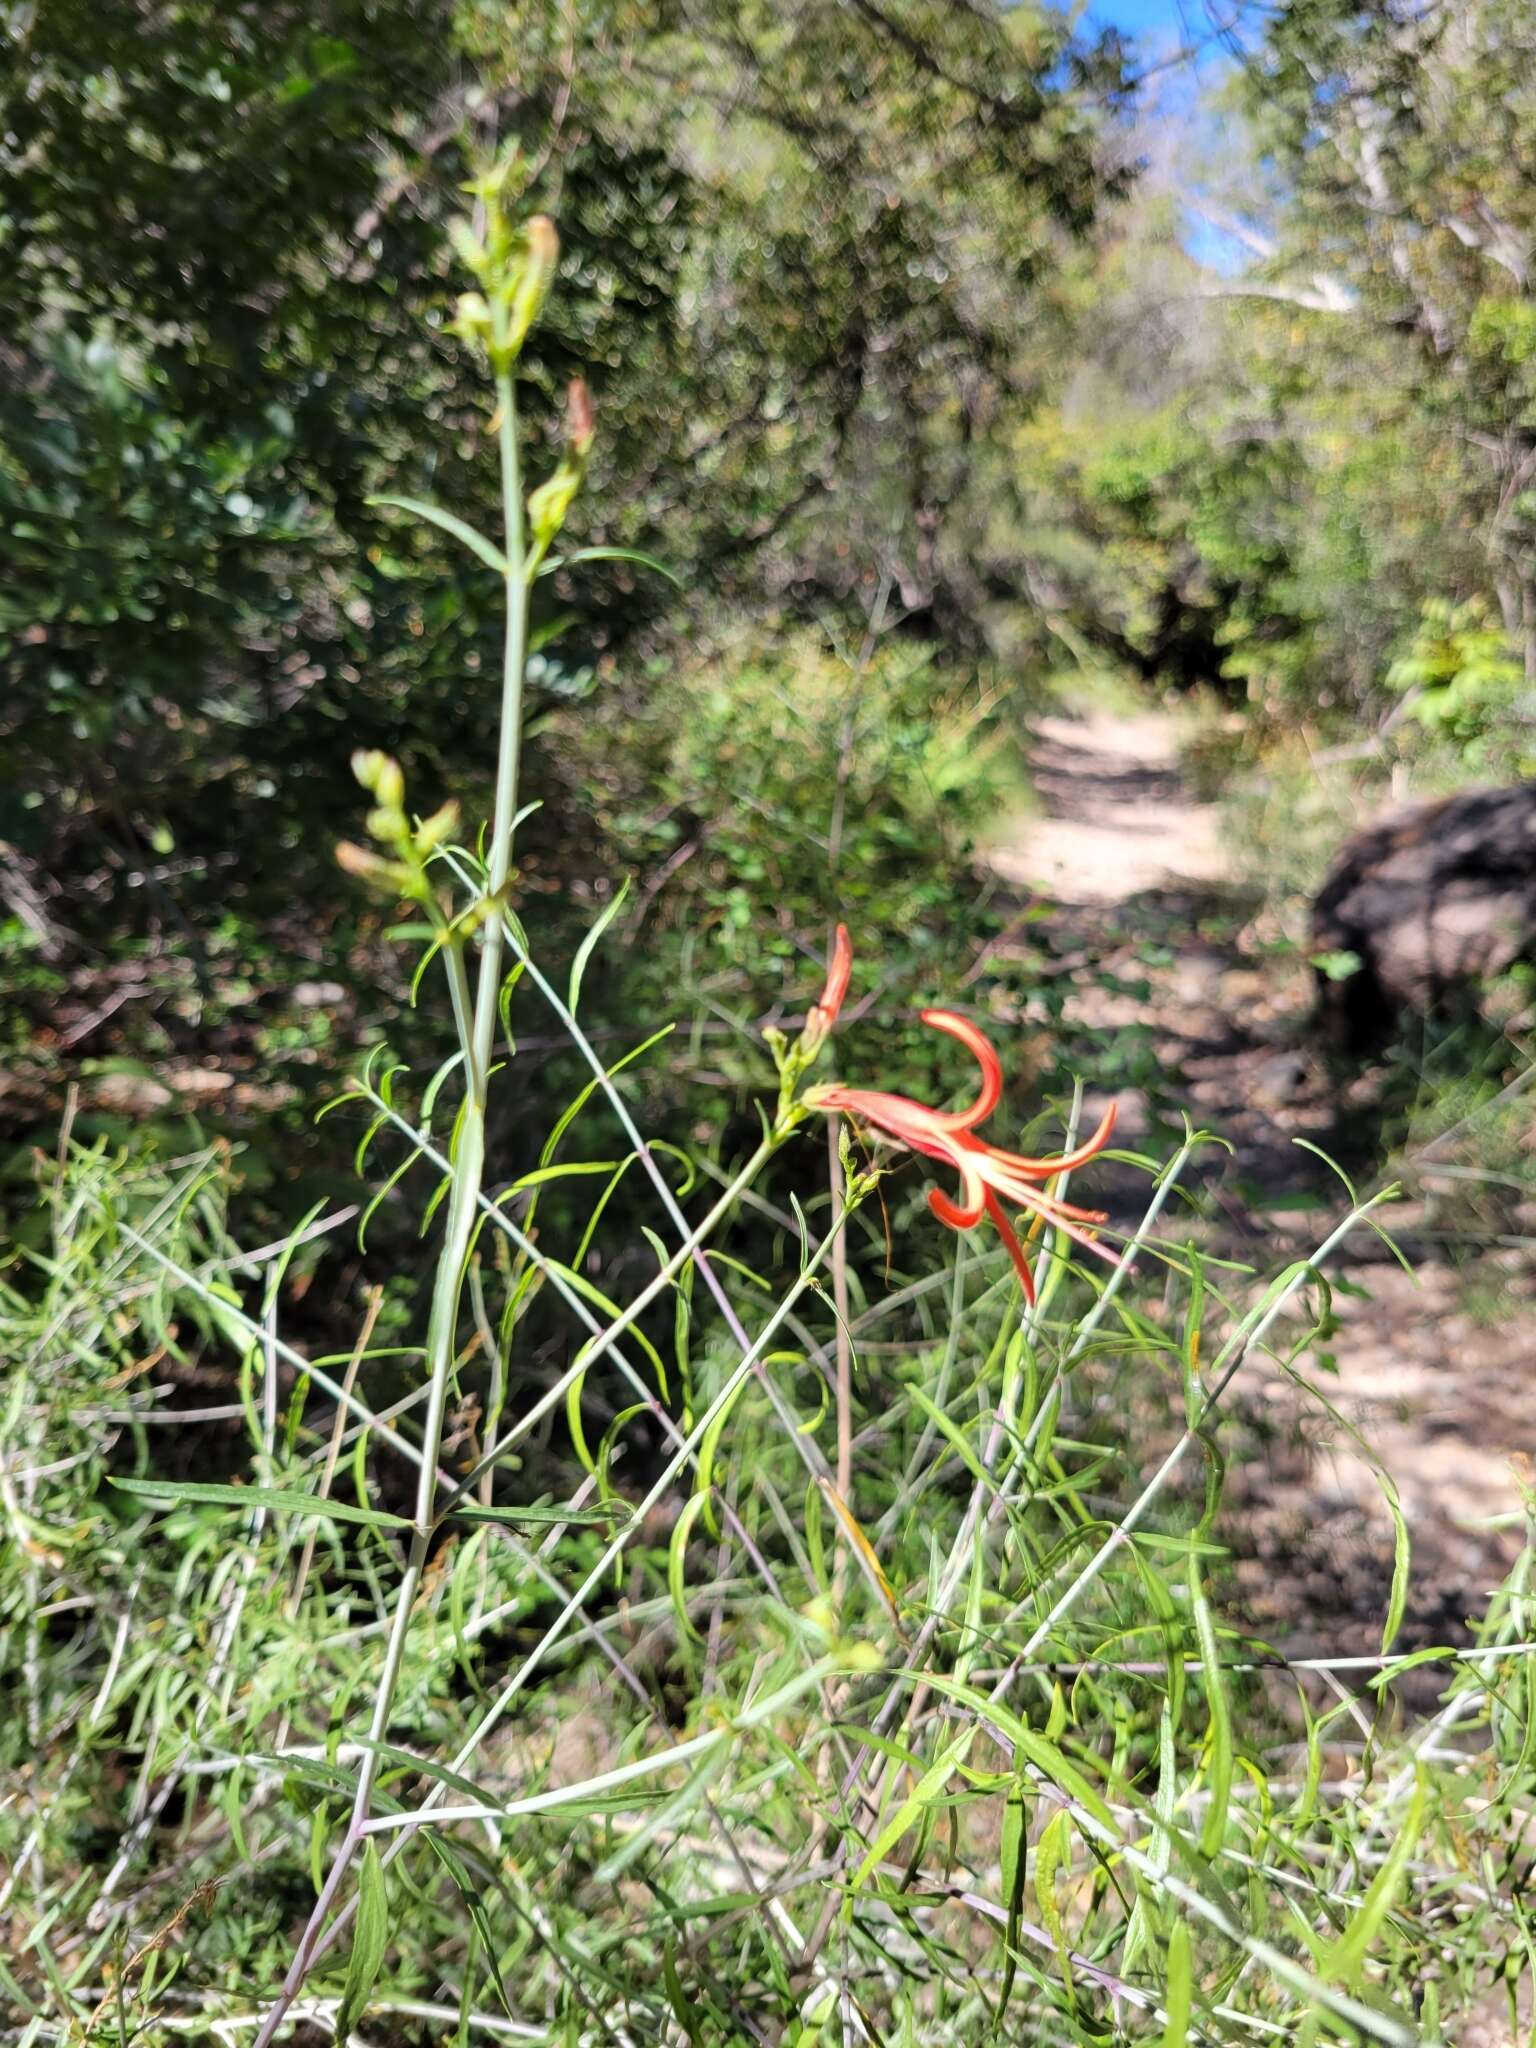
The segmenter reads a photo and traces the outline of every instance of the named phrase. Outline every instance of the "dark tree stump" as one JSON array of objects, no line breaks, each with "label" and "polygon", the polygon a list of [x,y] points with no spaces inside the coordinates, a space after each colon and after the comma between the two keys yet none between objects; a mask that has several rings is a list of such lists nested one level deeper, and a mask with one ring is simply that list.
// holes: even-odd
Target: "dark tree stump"
[{"label": "dark tree stump", "polygon": [[1357,1056],[1380,1048],[1404,1009],[1423,1016],[1472,996],[1479,982],[1536,953],[1536,781],[1509,788],[1472,790],[1399,810],[1344,844],[1320,890],[1313,907],[1312,936],[1316,952],[1353,952],[1361,965],[1340,981],[1319,974],[1320,1009],[1336,1045]]}]

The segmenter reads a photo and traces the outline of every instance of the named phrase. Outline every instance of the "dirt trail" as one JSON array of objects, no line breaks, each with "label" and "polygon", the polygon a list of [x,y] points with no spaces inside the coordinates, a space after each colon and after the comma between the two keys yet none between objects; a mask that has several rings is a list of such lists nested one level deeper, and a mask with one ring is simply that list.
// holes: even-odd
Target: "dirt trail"
[{"label": "dirt trail", "polygon": [[1194,801],[1177,767],[1178,731],[1170,717],[1152,712],[1117,715],[1099,712],[1078,720],[1052,715],[1035,725],[1031,762],[1033,780],[1046,813],[1026,827],[1022,839],[993,849],[992,865],[1008,879],[1049,888],[1068,903],[1117,903],[1141,891],[1189,882],[1220,882],[1228,878],[1216,806]]},{"label": "dirt trail", "polygon": [[[1179,726],[1165,714],[1042,720],[1032,762],[1043,814],[1025,819],[987,857],[1008,884],[1052,902],[1043,937],[1069,989],[1064,1018],[1081,1071],[1101,1073],[1117,1032],[1140,1043],[1149,1079],[1121,1090],[1122,1132],[1160,1157],[1176,1142],[1175,1119],[1183,1109],[1233,1144],[1206,1187],[1223,1248],[1268,1273],[1324,1236],[1345,1205],[1337,1181],[1297,1138],[1348,1152],[1347,1110],[1309,1045],[1310,980],[1303,962],[1282,961],[1254,935],[1259,893],[1239,871],[1217,807],[1196,800],[1178,766]],[[1232,1391],[1233,1418],[1250,1444],[1230,1493],[1247,1618],[1292,1650],[1371,1651],[1393,1564],[1391,1522],[1376,1469],[1351,1434],[1356,1430],[1398,1488],[1415,1549],[1412,1642],[1454,1641],[1500,1579],[1516,1539],[1489,1524],[1521,1507],[1514,1465],[1536,1449],[1536,1280],[1524,1251],[1488,1249],[1453,1269],[1438,1249],[1435,1213],[1419,1198],[1394,1214],[1415,1272],[1405,1274],[1367,1232],[1348,1249],[1343,1275],[1359,1287],[1336,1297],[1337,1331],[1301,1363],[1340,1414],[1336,1423],[1273,1365],[1254,1360]]]}]

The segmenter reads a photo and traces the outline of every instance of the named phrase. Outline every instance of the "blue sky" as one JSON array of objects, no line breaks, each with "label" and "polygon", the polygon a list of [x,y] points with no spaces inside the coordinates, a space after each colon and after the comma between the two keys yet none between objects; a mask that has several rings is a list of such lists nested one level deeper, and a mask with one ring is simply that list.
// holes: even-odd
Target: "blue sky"
[{"label": "blue sky", "polygon": [[1151,59],[1180,47],[1193,49],[1202,63],[1221,54],[1222,40],[1216,29],[1217,20],[1230,33],[1241,10],[1229,0],[1091,0],[1086,10],[1087,26],[1114,26],[1141,42],[1144,57]]},{"label": "blue sky", "polygon": [[1182,26],[1179,0],[1096,0],[1090,11],[1095,20],[1119,27],[1131,35],[1170,30],[1178,32]]},{"label": "blue sky", "polygon": [[[1137,42],[1133,73],[1156,65],[1180,51],[1191,52],[1191,64],[1156,76],[1154,90],[1166,115],[1178,105],[1185,121],[1200,124],[1199,98],[1219,77],[1231,58],[1228,38],[1242,10],[1230,0],[1090,0],[1081,23],[1085,29],[1116,27]],[[1235,274],[1251,263],[1251,253],[1235,238],[1192,211],[1185,212],[1184,243],[1196,260],[1224,274]]]}]

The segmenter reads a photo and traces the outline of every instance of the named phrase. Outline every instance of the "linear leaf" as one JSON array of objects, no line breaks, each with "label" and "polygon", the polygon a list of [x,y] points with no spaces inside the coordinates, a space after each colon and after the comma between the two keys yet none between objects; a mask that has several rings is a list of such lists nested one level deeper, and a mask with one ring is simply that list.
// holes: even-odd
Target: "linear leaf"
[{"label": "linear leaf", "polygon": [[546,1503],[526,1506],[489,1506],[465,1500],[452,1508],[450,1519],[477,1524],[532,1527],[560,1525],[583,1526],[609,1526],[625,1517],[626,1510],[623,1503],[578,1508]]},{"label": "linear leaf", "polygon": [[335,2039],[345,2045],[382,1968],[388,1941],[388,1918],[385,1883],[377,1847],[370,1839],[364,1842],[359,1878],[359,1902],[347,1979],[334,2023]]},{"label": "linear leaf", "polygon": [[1204,1590],[1197,1558],[1191,1555],[1188,1565],[1188,1581],[1209,1717],[1209,1800],[1200,1837],[1201,1854],[1210,1859],[1218,1855],[1224,1843],[1233,1776],[1233,1742],[1229,1702],[1221,1668],[1212,1615]]},{"label": "linear leaf", "polygon": [[520,1192],[566,1178],[577,1176],[613,1173],[626,1163],[612,1160],[570,1162],[538,1168],[518,1178],[502,1193]]},{"label": "linear leaf", "polygon": [[685,1587],[685,1568],[686,1552],[692,1525],[711,1498],[709,1491],[699,1491],[692,1494],[677,1518],[670,1540],[668,1566],[668,1585],[673,1607],[681,1634],[696,1641],[703,1640],[688,1614]]},{"label": "linear leaf", "polygon": [[958,1764],[964,1760],[976,1733],[975,1726],[964,1729],[939,1755],[875,1838],[853,1877],[849,1889],[847,1909],[851,1914],[854,1901],[871,1873],[943,1793]]},{"label": "linear leaf", "polygon": [[470,549],[485,565],[504,577],[509,573],[509,565],[503,552],[490,540],[457,516],[427,501],[385,495],[371,498],[369,504],[403,510],[438,527]]},{"label": "linear leaf", "polygon": [[1192,1965],[1190,1936],[1187,1924],[1178,1919],[1171,1930],[1168,1947],[1165,1998],[1166,2018],[1161,2048],[1187,2048],[1192,2002]]},{"label": "linear leaf", "polygon": [[1341,1936],[1318,1960],[1322,1977],[1352,1983],[1359,1979],[1365,1961],[1396,1896],[1416,1848],[1423,1825],[1428,1795],[1428,1779],[1420,1768],[1408,1812],[1359,1908]]},{"label": "linear leaf", "polygon": [[619,911],[628,894],[630,879],[627,875],[618,890],[605,906],[584,938],[574,958],[570,972],[566,1005],[573,1017],[577,1012],[582,981],[586,967],[598,942]]},{"label": "linear leaf", "polygon": [[413,1526],[407,1518],[319,1497],[297,1489],[251,1487],[229,1484],[113,1478],[110,1483],[119,1490],[170,1505],[186,1503],[231,1506],[246,1509],[264,1508],[375,1527],[405,1530]]},{"label": "linear leaf", "polygon": [[636,550],[613,546],[595,546],[578,550],[570,555],[545,562],[537,573],[542,577],[582,562],[605,560],[628,561],[651,570],[680,589],[684,586],[681,578],[657,558]]}]

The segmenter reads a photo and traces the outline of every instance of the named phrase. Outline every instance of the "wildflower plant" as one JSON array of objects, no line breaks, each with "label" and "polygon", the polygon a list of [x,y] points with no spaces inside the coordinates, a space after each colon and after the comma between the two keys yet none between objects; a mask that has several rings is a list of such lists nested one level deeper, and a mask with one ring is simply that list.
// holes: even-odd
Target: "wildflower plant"
[{"label": "wildflower plant", "polygon": [[[1410,1597],[1408,1530],[1383,1474],[1397,1535],[1378,1639],[1296,1659],[1255,1638],[1221,1599],[1223,1428],[1241,1374],[1296,1376],[1329,1319],[1328,1268],[1385,1197],[1356,1195],[1321,1244],[1262,1286],[1203,1241],[1186,1201],[1199,1132],[1147,1174],[1140,1212],[1068,1199],[1078,1177],[1107,1165],[1112,1112],[1081,1140],[1081,1101],[1033,1152],[980,1138],[1005,1115],[1003,1062],[980,1023],[952,1008],[924,1014],[978,1063],[973,1101],[951,1110],[837,1077],[855,945],[840,926],[802,1028],[766,1034],[758,1141],[707,1200],[682,1149],[640,1131],[624,1079],[661,1033],[606,1059],[581,1024],[581,979],[608,921],[600,916],[559,983],[542,963],[518,890],[519,763],[530,582],[555,564],[598,430],[584,386],[572,388],[555,472],[526,492],[518,434],[519,355],[557,278],[555,226],[519,216],[515,162],[477,181],[454,247],[473,280],[455,322],[491,382],[504,530],[491,539],[439,506],[397,501],[460,540],[505,589],[506,626],[493,817],[466,836],[452,800],[418,812],[400,764],[369,751],[354,766],[372,808],[337,856],[350,878],[407,911],[421,990],[440,980],[456,1044],[424,1081],[379,1053],[334,1107],[360,1117],[374,1210],[416,1177],[437,1255],[420,1333],[372,1287],[355,1341],[333,1355],[291,1340],[284,1303],[352,1216],[323,1207],[280,1244],[243,1250],[229,1232],[227,1158],[204,1151],[140,1174],[68,1139],[42,1172],[47,1239],[17,1255],[0,1299],[10,1383],[0,1392],[0,1500],[8,1543],[0,1666],[13,1693],[0,1806],[0,1987],[17,2040],[267,2043],[312,2026],[340,2040],[852,2044],[1439,2041],[1528,1939],[1508,1874],[1525,1857],[1535,1731],[1528,1547],[1465,1647],[1395,1649]],[[511,1185],[489,1185],[492,1091],[519,1098],[513,1001],[527,995],[554,1019],[590,1077]],[[236,1398],[178,1429],[234,1427],[240,1451],[190,1477],[163,1449],[162,1361],[233,1369]],[[915,1270],[887,1220],[910,1155],[958,1176],[927,1201],[954,1234],[947,1271]],[[538,1204],[557,1179],[599,1190],[578,1242],[551,1243]],[[626,1290],[590,1257],[602,1217],[622,1216],[644,1275]],[[1404,1729],[1393,1692],[1434,1671],[1433,1716]],[[569,1156],[598,1102],[622,1157]],[[756,1265],[722,1243],[754,1202]],[[799,1168],[788,1201],[761,1180],[772,1159]],[[833,1131],[825,1185],[813,1135]],[[534,1339],[536,1303],[562,1341]]]}]

